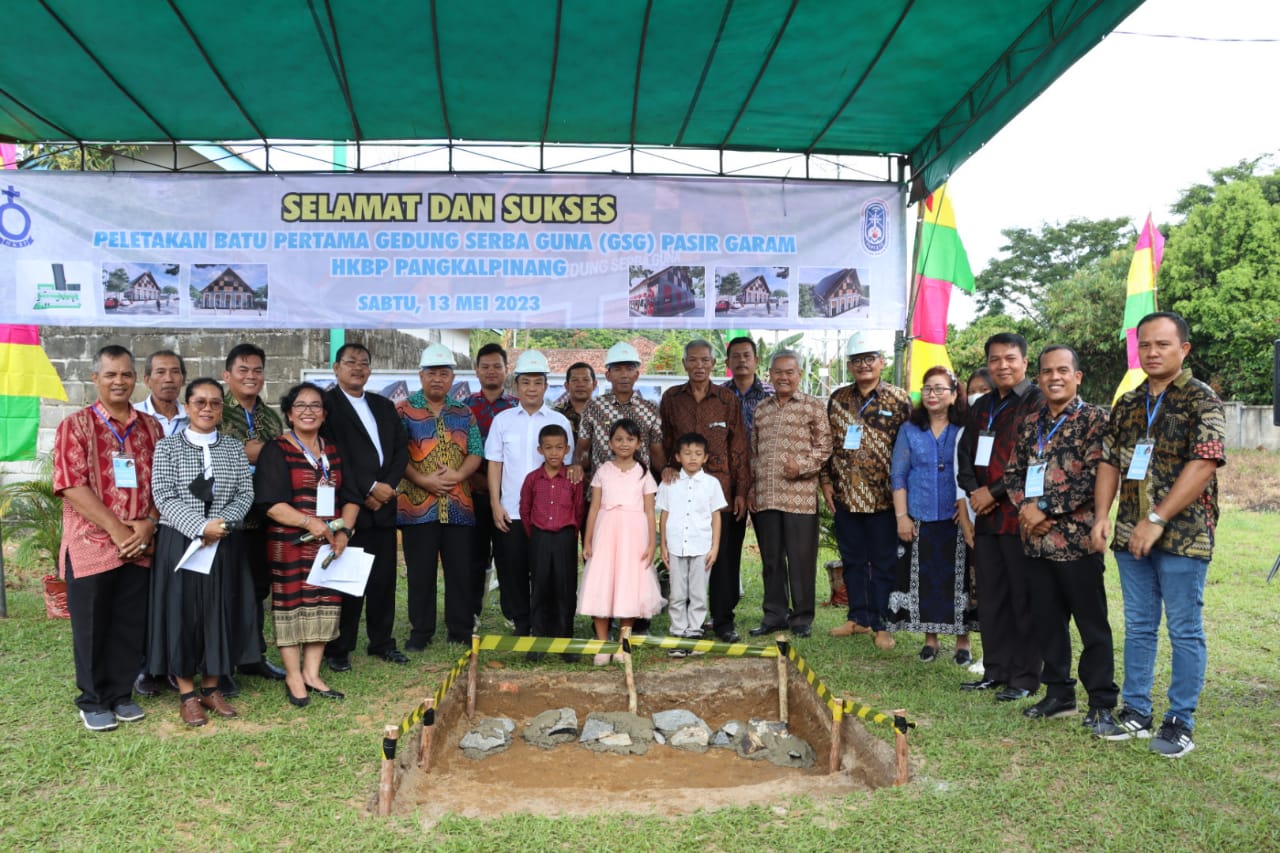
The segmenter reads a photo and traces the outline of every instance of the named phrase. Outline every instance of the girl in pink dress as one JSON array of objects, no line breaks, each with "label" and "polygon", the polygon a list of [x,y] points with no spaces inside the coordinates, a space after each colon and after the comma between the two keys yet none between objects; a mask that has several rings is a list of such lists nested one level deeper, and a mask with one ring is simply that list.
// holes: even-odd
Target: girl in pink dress
[{"label": "girl in pink dress", "polygon": [[[596,639],[607,639],[611,618],[618,618],[623,628],[629,628],[636,618],[648,618],[660,611],[664,604],[652,560],[655,550],[655,503],[656,484],[644,466],[634,457],[641,443],[641,428],[630,418],[620,420],[611,425],[609,443],[614,458],[599,468],[591,483],[591,502],[587,520],[583,554],[587,561],[580,592],[578,613],[592,616]],[[598,666],[609,663],[609,654],[599,654],[593,661]]]}]

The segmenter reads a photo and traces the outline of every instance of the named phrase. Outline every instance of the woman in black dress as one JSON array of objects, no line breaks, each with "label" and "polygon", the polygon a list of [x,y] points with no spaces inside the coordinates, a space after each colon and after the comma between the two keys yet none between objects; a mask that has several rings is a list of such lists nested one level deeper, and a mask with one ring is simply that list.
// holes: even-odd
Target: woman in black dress
[{"label": "woman in black dress", "polygon": [[[286,672],[285,692],[289,701],[298,708],[309,704],[311,692],[326,698],[341,699],[344,694],[330,688],[319,672],[325,645],[338,635],[342,595],[334,590],[305,583],[320,546],[328,543],[338,555],[344,550],[355,525],[362,497],[349,492],[343,483],[342,462],[335,446],[318,434],[326,416],[321,389],[310,382],[292,387],[281,400],[281,410],[290,430],[262,448],[255,471],[256,501],[267,513],[268,560],[272,576],[272,608],[275,636]],[[340,515],[347,527],[334,532],[328,523]],[[312,539],[304,544],[299,538],[308,533]]]},{"label": "woman in black dress", "polygon": [[[185,400],[190,426],[157,444],[152,471],[152,494],[161,515],[155,564],[152,574],[147,662],[156,672],[173,674],[179,686],[181,719],[191,727],[207,723],[206,709],[224,717],[236,717],[236,712],[217,688],[218,678],[257,658],[256,623],[252,582],[243,562],[238,528],[253,502],[252,482],[242,443],[217,431],[222,417],[223,395],[221,386],[211,378],[198,378],[186,387]],[[208,574],[177,568],[193,539],[218,547]],[[196,672],[202,676],[198,695],[195,684]]]}]

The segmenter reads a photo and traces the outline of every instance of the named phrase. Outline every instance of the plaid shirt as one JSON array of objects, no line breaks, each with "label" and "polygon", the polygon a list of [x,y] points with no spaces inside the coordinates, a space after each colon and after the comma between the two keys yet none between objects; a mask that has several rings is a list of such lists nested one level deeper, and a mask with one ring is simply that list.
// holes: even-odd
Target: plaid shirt
[{"label": "plaid shirt", "polygon": [[482,442],[487,438],[494,417],[501,412],[514,407],[518,404],[518,399],[512,395],[504,392],[497,399],[490,401],[484,396],[483,392],[478,392],[467,397],[464,402],[470,409],[476,420],[476,424],[479,428]]},{"label": "plaid shirt", "polygon": [[208,447],[213,468],[214,490],[213,499],[207,509],[204,501],[192,494],[189,485],[204,473],[204,454],[201,447],[191,443],[182,432],[161,441],[156,446],[151,482],[154,501],[161,515],[161,524],[170,527],[189,539],[199,538],[210,518],[221,518],[227,521],[244,520],[254,502],[253,484],[243,447],[240,441],[219,432],[216,441]]},{"label": "plaid shirt", "polygon": [[639,392],[633,392],[627,403],[621,403],[611,391],[590,401],[581,414],[580,435],[591,442],[589,465],[584,481],[589,482],[591,474],[613,457],[609,445],[609,427],[616,421],[623,418],[631,418],[640,425],[642,433],[641,441],[635,456],[650,472],[655,474],[650,457],[650,446],[662,444],[662,432],[658,406],[642,397]]},{"label": "plaid shirt", "polygon": [[[881,381],[868,397],[862,397],[855,383],[836,389],[828,402],[827,413],[833,450],[830,459],[820,476],[820,483],[832,485],[836,504],[849,511],[859,513],[883,512],[892,508],[891,471],[892,454],[899,429],[908,420],[911,410],[910,396],[905,390]],[[860,449],[845,449],[844,444],[849,427],[858,423],[863,426]]]},{"label": "plaid shirt", "polygon": [[[757,510],[778,510],[789,513],[813,514],[818,511],[818,475],[830,457],[832,446],[829,424],[822,401],[815,397],[798,392],[785,404],[775,395],[762,401],[757,409],[756,428],[751,434],[752,499]],[[792,479],[785,476],[782,469],[788,460],[794,460],[799,466],[799,477]]]},{"label": "plaid shirt", "polygon": [[[1055,523],[1044,536],[1022,536],[1026,556],[1060,562],[1076,561],[1091,552],[1090,536],[1094,520],[1094,488],[1098,465],[1102,457],[1102,441],[1108,415],[1100,407],[1085,403],[1077,396],[1058,417],[1051,417],[1046,404],[1027,415],[1020,424],[1016,443],[1001,478],[1012,506],[1038,505]],[[1025,497],[1027,466],[1038,461],[1045,462],[1042,497]],[[1038,450],[1043,441],[1043,453]]]},{"label": "plaid shirt", "polygon": [[[1112,550],[1128,549],[1128,540],[1135,526],[1165,498],[1188,461],[1208,459],[1220,466],[1225,464],[1225,413],[1220,399],[1208,385],[1194,378],[1190,369],[1184,369],[1165,390],[1149,430],[1147,425],[1148,387],[1147,381],[1121,397],[1112,410],[1102,449],[1102,461],[1118,469],[1120,476],[1120,501]],[[1218,513],[1216,474],[1199,497],[1168,522],[1156,545],[1161,551],[1202,560],[1211,560]],[[1156,443],[1145,480],[1129,480],[1126,476],[1136,443],[1149,435]]]}]

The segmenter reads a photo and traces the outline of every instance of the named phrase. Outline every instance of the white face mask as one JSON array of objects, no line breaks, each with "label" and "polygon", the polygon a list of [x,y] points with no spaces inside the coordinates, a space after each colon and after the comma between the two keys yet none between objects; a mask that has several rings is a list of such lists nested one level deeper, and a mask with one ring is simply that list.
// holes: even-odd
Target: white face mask
[{"label": "white face mask", "polygon": [[979,399],[985,394],[969,394],[967,398],[968,404],[971,406]]}]

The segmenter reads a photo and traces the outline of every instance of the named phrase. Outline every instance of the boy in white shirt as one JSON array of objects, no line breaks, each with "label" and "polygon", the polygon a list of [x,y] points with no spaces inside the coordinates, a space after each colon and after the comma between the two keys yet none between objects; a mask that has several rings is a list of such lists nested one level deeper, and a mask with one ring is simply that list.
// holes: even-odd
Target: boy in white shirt
[{"label": "boy in white shirt", "polygon": [[[682,468],[676,480],[659,485],[655,506],[658,511],[662,561],[668,566],[670,581],[670,635],[679,637],[702,638],[702,626],[707,614],[707,577],[717,557],[721,528],[720,510],[727,505],[718,480],[702,471],[707,455],[707,440],[699,433],[687,433],[676,440],[676,459]],[[684,657],[689,653],[682,648],[669,651],[671,657]]]}]

